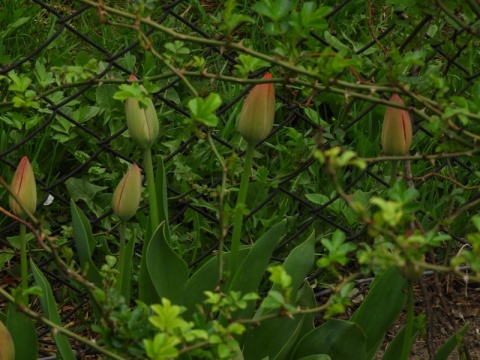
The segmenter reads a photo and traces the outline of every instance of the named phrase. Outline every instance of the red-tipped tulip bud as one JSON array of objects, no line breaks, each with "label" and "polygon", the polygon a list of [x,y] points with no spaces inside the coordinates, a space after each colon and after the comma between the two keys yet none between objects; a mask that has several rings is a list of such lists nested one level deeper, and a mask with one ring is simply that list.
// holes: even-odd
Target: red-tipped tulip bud
[{"label": "red-tipped tulip bud", "polygon": [[0,320],[0,360],[15,360],[15,352],[14,343],[10,333],[3,323]]},{"label": "red-tipped tulip bud", "polygon": [[[412,127],[410,117],[408,111],[402,109],[391,107],[387,107],[382,128],[382,136],[381,140],[384,153],[389,156],[400,156],[405,154],[409,150],[412,140]],[[402,105],[405,105],[399,95],[393,94],[389,101]]]},{"label": "red-tipped tulip bud", "polygon": [[128,172],[124,176],[118,185],[113,195],[112,205],[113,211],[122,221],[127,221],[134,216],[138,209],[141,198],[142,185],[141,182],[141,173],[139,167],[134,163]]},{"label": "red-tipped tulip bud", "polygon": [[[11,184],[11,189],[20,201],[26,210],[27,210],[32,214],[35,212],[37,200],[37,195],[35,177],[30,163],[27,157],[25,155],[21,160],[14,174]],[[27,215],[20,205],[11,194],[8,201],[11,209],[14,214],[22,218],[26,218]]]},{"label": "red-tipped tulip bud", "polygon": [[[151,146],[157,138],[159,133],[159,122],[153,103],[150,98],[146,99],[147,103],[147,108],[142,108],[136,98],[128,98],[126,101],[126,114],[128,130],[131,138],[142,148],[150,148]],[[129,79],[131,81],[135,81],[138,79],[132,74]],[[141,89],[146,92],[145,88],[140,84]]]},{"label": "red-tipped tulip bud", "polygon": [[[244,139],[249,143],[254,145],[265,139],[273,127],[275,106],[275,100],[274,85],[270,83],[255,85],[251,91],[247,96],[238,119],[238,130]],[[267,79],[272,78],[272,74],[268,73],[262,78]]]}]

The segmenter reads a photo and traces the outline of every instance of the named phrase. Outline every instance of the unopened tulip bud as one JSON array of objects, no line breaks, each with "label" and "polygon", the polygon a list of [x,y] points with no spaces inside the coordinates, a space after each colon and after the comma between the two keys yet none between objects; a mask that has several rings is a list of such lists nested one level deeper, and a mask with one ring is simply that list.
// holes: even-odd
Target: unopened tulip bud
[{"label": "unopened tulip bud", "polygon": [[[27,157],[25,155],[21,160],[14,174],[11,184],[11,190],[17,197],[19,199],[26,210],[27,210],[32,214],[36,211],[37,195],[35,177],[30,163]],[[13,213],[19,217],[26,219],[27,215],[20,205],[11,194],[8,202]]]},{"label": "unopened tulip bud", "polygon": [[[382,128],[382,136],[381,140],[384,153],[388,156],[400,156],[405,154],[409,150],[412,139],[412,127],[410,117],[407,110],[391,107],[387,107]],[[404,104],[400,96],[396,94],[392,94],[390,101],[404,106]]]},{"label": "unopened tulip bud", "polygon": [[[157,138],[159,133],[159,122],[153,103],[150,98],[146,99],[147,103],[146,107],[142,108],[139,103],[138,99],[134,98],[128,98],[126,101],[126,114],[128,130],[131,138],[142,148],[150,148],[151,146]],[[135,81],[138,79],[132,74],[129,79],[131,81]],[[145,88],[140,84],[141,89],[146,92]]]},{"label": "unopened tulip bud", "polygon": [[141,175],[139,167],[134,163],[128,172],[124,176],[118,185],[113,195],[112,205],[113,211],[122,221],[127,221],[134,216],[138,209],[141,198],[142,185],[141,182]]},{"label": "unopened tulip bud", "polygon": [[[251,91],[247,96],[238,119],[238,130],[244,139],[249,143],[255,145],[265,139],[273,127],[275,106],[275,100],[274,85],[271,83],[261,84],[255,85]],[[267,79],[272,78],[272,74],[268,73],[262,78]]]},{"label": "unopened tulip bud", "polygon": [[0,320],[0,360],[15,360],[15,352],[14,343],[12,337],[10,333],[3,323]]}]

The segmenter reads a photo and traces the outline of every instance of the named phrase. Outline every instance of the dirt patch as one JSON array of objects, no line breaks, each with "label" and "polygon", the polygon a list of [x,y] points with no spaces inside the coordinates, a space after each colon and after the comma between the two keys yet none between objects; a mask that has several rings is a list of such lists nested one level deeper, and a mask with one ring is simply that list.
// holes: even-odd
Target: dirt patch
[{"label": "dirt patch", "polygon": [[[418,285],[415,290],[415,315],[427,314],[427,326],[426,333],[419,336],[411,351],[409,359],[416,360],[424,360],[432,358],[429,353],[435,354],[455,332],[462,328],[466,324],[470,322],[470,326],[463,340],[464,348],[463,354],[456,348],[448,359],[480,359],[480,284],[472,284],[468,285],[459,281],[450,282],[446,279],[441,286],[435,286],[434,280],[425,281],[423,292],[422,286]],[[381,359],[384,351],[392,339],[405,324],[405,313],[403,313],[387,333],[385,341],[376,358]],[[424,297],[425,290],[429,299]]]}]

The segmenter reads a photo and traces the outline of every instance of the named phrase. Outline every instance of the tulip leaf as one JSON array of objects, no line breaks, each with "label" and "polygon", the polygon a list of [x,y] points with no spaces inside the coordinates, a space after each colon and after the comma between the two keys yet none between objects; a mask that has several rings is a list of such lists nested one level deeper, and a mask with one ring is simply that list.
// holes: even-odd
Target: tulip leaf
[{"label": "tulip leaf", "polygon": [[[56,324],[62,326],[61,320],[57,310],[52,290],[49,283],[38,267],[36,265],[32,259],[30,262],[36,284],[42,289],[42,296],[40,296],[40,301],[43,311],[44,316]],[[51,332],[57,346],[62,359],[69,360],[75,360],[76,358],[68,341],[67,337],[63,334],[53,330]]]},{"label": "tulip leaf", "polygon": [[[334,359],[366,360],[366,336],[358,325],[352,322],[334,319],[329,319],[326,323],[315,329],[306,335],[297,343],[292,359],[300,359],[312,355],[321,354],[325,354]],[[348,341],[348,346],[345,345]]]},{"label": "tulip leaf", "polygon": [[[399,356],[402,352],[404,345],[404,338],[406,330],[406,326],[403,326],[401,330],[396,334],[393,340],[389,343],[383,356],[381,360],[397,360]],[[409,345],[409,349],[410,349],[418,336],[421,330],[421,324],[424,323],[425,315],[421,315],[414,319],[412,336]]]},{"label": "tulip leaf", "polygon": [[74,239],[80,262],[82,269],[87,269],[87,279],[98,287],[102,287],[102,277],[100,273],[92,259],[93,251],[95,247],[95,241],[93,237],[91,226],[88,220],[81,210],[72,199],[70,203],[71,207],[72,220]]},{"label": "tulip leaf", "polygon": [[[201,304],[206,298],[204,291],[214,291],[219,281],[219,274],[218,255],[209,260],[198,269],[188,280],[185,286],[183,301],[183,304],[187,309],[184,315],[187,319],[196,312],[196,304]],[[239,250],[239,261],[243,261],[250,250],[249,246]],[[229,264],[230,253],[223,253],[224,270],[227,269]]]},{"label": "tulip leaf", "polygon": [[361,305],[351,317],[351,321],[359,325],[367,337],[367,342],[366,346],[367,352],[367,359],[373,359],[384,338],[386,332],[403,309],[406,301],[405,291],[407,287],[407,281],[399,272],[395,267],[391,267],[381,274],[376,276],[368,294],[365,298]]},{"label": "tulip leaf", "polygon": [[8,306],[8,312],[6,326],[10,333],[13,339],[15,348],[15,355],[16,359],[29,360],[37,360],[38,352],[38,344],[37,333],[32,319],[16,309],[15,304],[11,303]]},{"label": "tulip leaf", "polygon": [[[305,328],[313,329],[313,322],[314,314],[295,315],[293,319],[286,317],[279,317],[262,321],[258,326],[247,332],[243,348],[243,354],[245,358],[268,358],[272,360],[276,360],[285,359],[300,337],[303,337]],[[308,283],[305,283],[300,292],[296,304],[303,308],[316,307],[316,302],[312,289]]]},{"label": "tulip leaf", "polygon": [[436,360],[447,360],[457,345],[461,340],[468,330],[470,326],[470,322],[468,322],[459,330],[458,334],[453,334],[440,349],[436,352],[435,357]]},{"label": "tulip leaf", "polygon": [[246,359],[260,359],[267,358],[274,360],[284,359],[286,354],[294,344],[298,337],[303,326],[305,319],[303,315],[297,315],[292,318],[286,317],[279,317],[266,320],[261,322],[259,326],[253,328],[247,332],[243,346],[243,354]]},{"label": "tulip leaf", "polygon": [[[291,289],[290,298],[295,299],[299,290],[304,282],[306,276],[310,273],[314,260],[315,231],[313,231],[306,241],[305,241],[292,250],[286,259],[282,266],[285,271],[291,278]],[[281,292],[281,284],[273,284],[271,291],[277,291]],[[261,307],[257,312],[256,317],[264,314]]]},{"label": "tulip leaf", "polygon": [[135,236],[132,236],[125,247],[125,259],[127,260],[125,263],[124,275],[122,276],[121,295],[125,298],[127,303],[130,301],[132,281],[131,277],[132,263],[129,259],[132,259],[133,257],[135,246]]},{"label": "tulip leaf", "polygon": [[[147,250],[153,235],[151,230],[151,226],[146,226],[145,240],[143,245],[143,249],[139,274],[139,299],[148,304],[152,304],[160,300],[157,295],[152,289],[155,287],[149,274],[147,263]],[[159,156],[157,159],[157,170],[155,178],[155,188],[157,196],[158,215],[159,217],[158,221],[165,224],[164,229],[165,238],[169,243],[170,239],[170,232],[168,222],[168,214],[167,193],[167,186],[164,166],[162,158]],[[150,217],[147,224],[151,224],[151,218]]]},{"label": "tulip leaf", "polygon": [[[274,249],[282,235],[286,224],[286,221],[282,221],[265,232],[265,234],[257,240],[240,266],[227,291],[239,291],[243,294],[258,291],[258,287],[264,275]],[[243,318],[247,318],[251,316],[254,310],[255,303],[251,302],[243,309],[236,312],[236,316]]]},{"label": "tulip leaf", "polygon": [[154,286],[150,291],[155,291],[159,300],[164,297],[170,300],[174,304],[181,305],[185,284],[188,278],[189,273],[188,266],[185,262],[171,247],[167,239],[165,232],[165,223],[163,222],[157,229],[149,242],[146,255],[146,262],[149,276],[151,281]]}]

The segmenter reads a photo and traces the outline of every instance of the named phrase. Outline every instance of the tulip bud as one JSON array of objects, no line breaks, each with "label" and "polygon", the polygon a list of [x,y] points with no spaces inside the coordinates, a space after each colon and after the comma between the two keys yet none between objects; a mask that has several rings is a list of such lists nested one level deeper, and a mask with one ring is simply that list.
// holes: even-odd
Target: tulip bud
[{"label": "tulip bud", "polygon": [[[146,108],[141,108],[138,99],[134,98],[128,98],[126,101],[126,114],[128,130],[131,138],[142,148],[150,148],[151,146],[158,136],[159,132],[159,122],[153,103],[150,98],[146,98],[147,104]],[[135,81],[138,79],[132,74],[129,79],[131,81]],[[140,84],[142,91],[146,92],[145,88]]]},{"label": "tulip bud", "polygon": [[15,360],[15,352],[14,343],[12,337],[10,333],[3,323],[0,320],[0,360]]},{"label": "tulip bud", "polygon": [[[36,211],[37,196],[36,185],[34,173],[28,158],[25,155],[21,160],[14,174],[11,184],[11,189],[21,202],[25,209],[27,209],[32,214]],[[9,196],[9,204],[13,213],[19,217],[26,219],[27,215],[23,210],[18,202],[14,198],[13,196]]]},{"label": "tulip bud", "polygon": [[[382,136],[381,140],[384,153],[389,156],[395,156],[404,155],[409,150],[412,139],[412,127],[410,117],[408,111],[399,108],[387,107],[382,128]],[[404,104],[399,95],[393,94],[389,101],[402,105]]]},{"label": "tulip bud", "polygon": [[141,182],[141,175],[139,167],[134,163],[128,172],[124,176],[118,185],[113,195],[112,205],[113,211],[122,221],[127,221],[134,216],[138,209],[141,198],[142,185]]},{"label": "tulip bud", "polygon": [[[274,85],[271,83],[261,84],[255,85],[251,91],[247,96],[238,119],[238,130],[244,139],[249,143],[254,145],[265,139],[272,129],[274,120],[275,102]],[[262,78],[267,79],[272,78],[272,74],[268,73]]]}]

